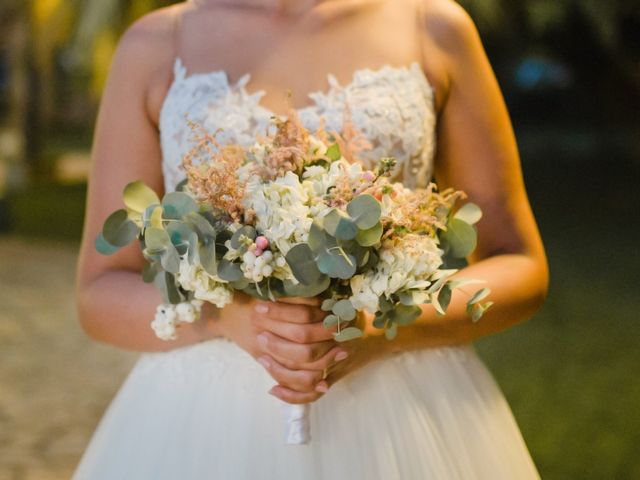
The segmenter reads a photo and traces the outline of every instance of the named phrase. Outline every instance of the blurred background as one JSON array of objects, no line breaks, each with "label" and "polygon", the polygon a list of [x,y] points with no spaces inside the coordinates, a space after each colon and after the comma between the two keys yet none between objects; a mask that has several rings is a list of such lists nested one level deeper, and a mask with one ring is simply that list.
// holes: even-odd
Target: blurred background
[{"label": "blurred background", "polygon": [[[636,0],[461,0],[476,22],[510,108],[521,151],[528,192],[545,241],[551,268],[551,290],[545,306],[532,321],[478,343],[478,349],[504,390],[544,479],[640,479],[640,336],[637,331],[640,308],[640,256],[637,252],[640,236],[640,2]],[[127,25],[149,10],[176,2],[145,0],[1,0],[0,5],[0,479],[68,479],[97,422],[134,361],[136,356],[90,342],[77,327],[72,297],[76,251],[81,230],[92,132],[99,98],[117,40]]]}]

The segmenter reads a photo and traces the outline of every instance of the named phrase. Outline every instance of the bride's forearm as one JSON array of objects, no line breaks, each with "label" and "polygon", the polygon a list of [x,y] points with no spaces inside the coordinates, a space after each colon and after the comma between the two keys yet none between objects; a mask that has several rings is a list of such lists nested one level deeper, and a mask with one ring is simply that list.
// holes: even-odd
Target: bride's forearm
[{"label": "bride's forearm", "polygon": [[[153,285],[142,283],[139,273],[125,270],[108,270],[76,290],[76,301],[80,322],[87,334],[96,340],[133,351],[165,351],[202,341],[219,336],[215,328],[215,323],[206,318],[202,321],[180,324],[177,340],[166,341],[159,339],[155,334],[150,325],[155,315],[156,308],[162,301],[160,294]],[[209,308],[202,315],[208,317]]]},{"label": "bride's forearm", "polygon": [[[413,325],[399,328],[397,338],[388,345],[391,351],[398,351],[459,344],[471,342],[481,337],[502,331],[531,317],[542,305],[547,293],[548,275],[545,264],[525,255],[515,254],[506,254],[490,257],[468,266],[458,272],[454,277],[485,280],[486,284],[480,285],[472,284],[454,290],[446,316],[439,316],[431,305],[423,305],[423,315]],[[493,307],[489,308],[478,322],[474,323],[466,312],[466,302],[479,287],[489,287],[492,293],[484,301],[494,301]]]}]

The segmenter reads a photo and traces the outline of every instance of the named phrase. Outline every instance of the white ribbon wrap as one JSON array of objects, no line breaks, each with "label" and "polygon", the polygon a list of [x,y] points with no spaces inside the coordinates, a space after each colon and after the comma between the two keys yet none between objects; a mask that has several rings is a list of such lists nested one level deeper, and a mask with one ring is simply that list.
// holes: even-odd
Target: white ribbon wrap
[{"label": "white ribbon wrap", "polygon": [[309,443],[311,439],[310,426],[310,416],[311,404],[292,404],[284,403],[283,408],[285,423],[285,441],[287,445],[304,445]]}]

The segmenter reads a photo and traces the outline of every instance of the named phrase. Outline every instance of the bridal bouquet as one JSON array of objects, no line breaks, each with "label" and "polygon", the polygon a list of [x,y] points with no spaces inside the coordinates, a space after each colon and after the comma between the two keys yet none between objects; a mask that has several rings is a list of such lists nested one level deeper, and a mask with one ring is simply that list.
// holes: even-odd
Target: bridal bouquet
[{"label": "bridal bouquet", "polygon": [[[97,250],[108,255],[137,240],[147,263],[141,277],[161,290],[165,302],[159,306],[151,325],[158,337],[166,340],[175,339],[181,323],[197,321],[204,300],[222,307],[232,302],[234,290],[274,301],[280,297],[322,297],[325,327],[334,329],[337,342],[361,338],[363,331],[354,323],[361,310],[376,315],[373,324],[393,340],[399,327],[413,323],[421,315],[421,304],[431,304],[439,314],[445,315],[453,290],[478,280],[451,278],[461,263],[476,247],[476,223],[481,217],[481,210],[471,202],[455,209],[465,193],[451,189],[440,191],[433,182],[425,189],[411,190],[389,180],[396,163],[392,157],[380,158],[375,168],[366,168],[357,155],[367,144],[348,119],[342,133],[326,132],[322,126],[313,134],[302,126],[293,109],[287,120],[272,119],[277,130],[271,135],[260,136],[250,148],[232,144],[221,145],[213,135],[190,121],[194,147],[181,161],[187,178],[172,192],[160,199],[155,192],[141,182],[130,183],[124,190],[124,207],[110,215],[96,241]],[[308,406],[287,405],[289,443],[308,442]],[[493,302],[482,302],[490,292],[485,287],[469,295],[466,311],[476,322]]]}]

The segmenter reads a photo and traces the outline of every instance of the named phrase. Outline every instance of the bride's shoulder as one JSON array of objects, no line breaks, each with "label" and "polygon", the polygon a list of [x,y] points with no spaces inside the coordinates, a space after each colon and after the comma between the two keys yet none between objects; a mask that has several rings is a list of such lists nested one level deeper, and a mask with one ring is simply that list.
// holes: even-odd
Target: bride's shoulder
[{"label": "bride's shoulder", "polygon": [[422,5],[422,11],[423,15],[422,22],[425,33],[429,36],[430,40],[446,53],[460,53],[479,42],[479,37],[475,23],[463,7],[458,3],[452,0],[418,0]]},{"label": "bride's shoulder", "polygon": [[167,7],[158,9],[146,14],[131,24],[120,37],[110,68],[109,83],[113,84],[113,89],[125,88],[129,91],[129,95],[135,95],[143,101],[151,118],[157,120],[160,101],[171,80],[175,58],[175,43],[176,29],[185,9],[184,2]]}]

